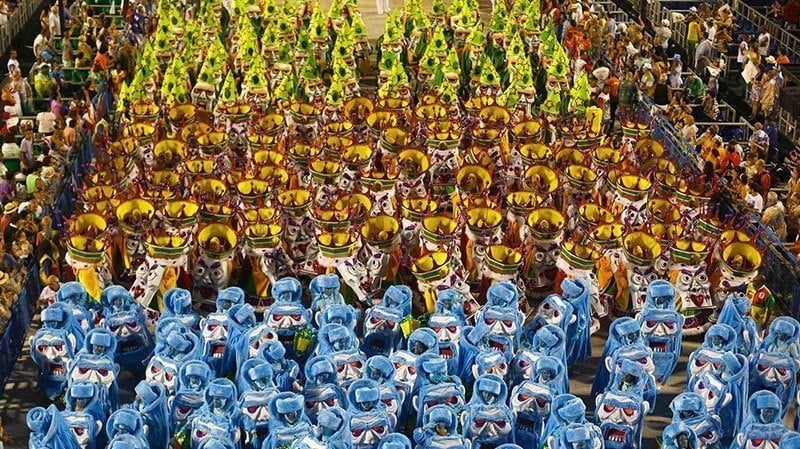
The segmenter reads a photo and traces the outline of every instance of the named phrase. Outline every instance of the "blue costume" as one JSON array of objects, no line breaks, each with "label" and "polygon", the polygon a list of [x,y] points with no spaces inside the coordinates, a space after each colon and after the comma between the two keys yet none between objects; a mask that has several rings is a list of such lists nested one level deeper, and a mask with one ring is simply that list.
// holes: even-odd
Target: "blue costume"
[{"label": "blue costume", "polygon": [[560,439],[552,438],[547,442],[549,449],[586,449],[602,447],[603,443],[601,432],[599,428],[595,425],[587,422],[588,423],[574,423],[567,426],[560,434]]},{"label": "blue costume", "polygon": [[138,378],[145,371],[145,365],[141,362],[149,358],[155,347],[155,342],[147,327],[146,318],[140,305],[136,303],[127,290],[119,286],[112,286],[104,289],[101,299],[109,304],[103,308],[103,327],[115,335],[117,342],[116,347],[115,360],[124,369],[132,373]]},{"label": "blue costume", "polygon": [[704,342],[690,356],[687,368],[687,379],[706,371],[715,371],[719,366],[723,353],[728,352],[735,352],[736,348],[736,337],[735,330],[731,327],[725,324],[717,323],[707,330],[704,338]]},{"label": "blue costume", "polygon": [[67,371],[69,363],[73,360],[77,351],[78,339],[81,338],[80,347],[85,337],[81,334],[75,335],[70,331],[75,328],[67,323],[75,321],[71,313],[63,304],[57,303],[42,311],[41,316],[43,325],[30,340],[31,358],[39,368],[38,381],[38,387],[45,392],[49,399],[53,400],[63,392],[67,382]]},{"label": "blue costume", "polygon": [[796,387],[796,367],[797,359],[785,353],[770,353],[763,349],[759,349],[752,357],[750,364],[750,391],[754,392],[765,389],[775,392],[781,401],[783,408],[781,415],[785,414],[794,398]]},{"label": "blue costume", "polygon": [[165,293],[163,299],[164,308],[161,315],[160,320],[166,318],[175,317],[181,321],[196,334],[200,335],[200,316],[192,308],[192,298],[191,294],[188,290],[180,288],[173,288]]},{"label": "blue costume", "polygon": [[458,376],[450,376],[447,372],[447,362],[434,354],[427,354],[420,357],[417,362],[417,368],[418,374],[414,390],[416,397],[413,403],[414,408],[417,413],[417,426],[423,425],[424,416],[429,408],[440,403],[457,409],[465,405],[465,390]]},{"label": "blue costume", "polygon": [[192,414],[187,423],[191,438],[191,445],[193,449],[198,447],[204,441],[210,439],[218,439],[236,444],[239,440],[239,422],[237,406],[237,393],[235,385],[230,380],[223,378],[218,378],[210,381],[204,392],[204,404]]},{"label": "blue costume", "polygon": [[31,432],[29,439],[29,449],[80,449],[78,442],[74,439],[71,431],[68,425],[55,405],[50,405],[47,409],[40,407],[35,407],[28,412],[27,417],[27,424]]},{"label": "blue costume", "polygon": [[302,396],[289,392],[283,392],[273,397],[269,405],[270,413],[270,424],[269,435],[262,445],[262,449],[275,449],[312,434],[312,427],[310,421],[303,411],[303,400]]},{"label": "blue costume", "polygon": [[665,429],[664,428],[661,449],[675,449],[698,448],[698,442],[694,431],[687,425],[681,422],[669,424]]},{"label": "blue costume", "polygon": [[781,411],[783,407],[778,396],[769,391],[758,391],[752,394],[748,402],[748,415],[745,419],[731,447],[737,449],[759,447],[756,441],[771,440],[775,445],[779,444],[781,438],[786,431],[783,422]]},{"label": "blue costume", "polygon": [[94,314],[89,310],[88,295],[84,286],[79,282],[72,281],[62,284],[56,294],[56,301],[62,303],[69,305],[75,318],[83,330],[87,332],[94,327]]},{"label": "blue costume", "polygon": [[305,407],[305,412],[312,422],[316,422],[317,415],[324,410],[333,407],[339,407],[345,409],[348,407],[346,394],[342,388],[337,384],[338,380],[336,374],[337,369],[329,355],[322,355],[311,358],[306,362],[305,373],[306,380],[303,392]]},{"label": "blue costume", "polygon": [[639,322],[633,318],[629,317],[622,317],[612,321],[609,327],[608,336],[596,372],[592,386],[591,397],[593,398],[605,390],[609,380],[610,373],[605,362],[606,359],[613,356],[615,350],[621,346],[634,344],[638,343],[643,344],[640,326]]},{"label": "blue costume", "polygon": [[703,397],[693,392],[684,392],[674,398],[670,404],[673,415],[672,423],[682,423],[688,426],[694,433],[697,438],[697,444],[694,448],[701,449],[722,449],[723,447],[721,440],[723,438],[722,429],[722,425],[718,416],[710,414],[706,409]]},{"label": "blue costume", "polygon": [[717,323],[726,324],[734,329],[737,340],[736,343],[737,352],[743,355],[748,356],[755,351],[755,347],[757,335],[756,326],[754,320],[749,315],[751,304],[749,299],[745,296],[729,295],[725,302],[718,318]]},{"label": "blue costume", "polygon": [[83,349],[78,353],[69,367],[69,382],[86,381],[94,383],[102,387],[100,396],[102,405],[107,414],[119,408],[119,393],[117,380],[118,368],[114,360],[114,356],[116,348],[116,340],[110,331],[100,328],[94,328],[86,336]]},{"label": "blue costume", "polygon": [[770,325],[768,334],[762,342],[759,349],[772,354],[785,354],[797,361],[800,356],[800,324],[794,318],[783,316],[775,319]]},{"label": "blue costume", "polygon": [[359,379],[352,383],[348,392],[350,427],[351,433],[353,437],[352,442],[354,448],[369,449],[375,448],[380,440],[393,431],[396,424],[396,417],[387,412],[384,405],[380,400],[380,386],[372,380],[366,379]]},{"label": "blue costume", "polygon": [[785,432],[780,441],[779,449],[800,449],[800,433],[796,432]]},{"label": "blue costume", "polygon": [[262,346],[273,342],[278,342],[278,334],[270,327],[265,323],[260,323],[255,326],[245,331],[239,341],[239,345],[236,349],[235,354],[237,370],[240,369],[241,365],[247,360],[258,356]]},{"label": "blue costume", "polygon": [[95,420],[93,416],[88,413],[82,412],[78,412],[62,411],[61,416],[69,428],[74,438],[82,449],[88,449],[101,448],[105,447],[105,438],[98,438],[102,435],[101,428],[104,422]]},{"label": "blue costume", "polygon": [[349,351],[358,351],[358,340],[355,334],[348,328],[340,324],[330,323],[321,327],[318,333],[318,340],[317,345],[314,351],[314,355],[332,355],[335,353]]},{"label": "blue costume", "polygon": [[463,436],[471,441],[477,449],[483,445],[497,445],[514,441],[514,430],[515,414],[506,404],[508,388],[503,379],[497,375],[486,374],[476,380],[471,401],[465,406],[465,412],[462,416],[463,424]]},{"label": "blue costume", "polygon": [[327,324],[339,324],[344,326],[349,329],[355,334],[355,330],[360,312],[352,306],[347,304],[336,304],[328,307],[315,316],[315,323],[317,328],[320,328]]},{"label": "blue costume", "polygon": [[606,448],[613,449],[641,449],[642,421],[650,409],[649,404],[641,400],[641,396],[635,393],[629,392],[609,391],[598,396],[595,414],[595,422],[601,429]]},{"label": "blue costume", "polygon": [[239,427],[244,433],[242,440],[246,449],[259,449],[267,433],[269,424],[269,402],[273,396],[277,395],[278,391],[273,382],[273,374],[271,366],[263,359],[250,359],[243,364],[238,374],[237,386],[239,393],[238,405],[239,409]]},{"label": "blue costume", "polygon": [[209,383],[214,377],[213,372],[207,364],[200,360],[190,360],[184,362],[179,369],[178,381],[175,386],[176,392],[170,408],[170,427],[172,433],[178,432],[187,422],[191,415],[203,405],[204,401],[204,393]]},{"label": "blue costume", "polygon": [[403,317],[411,315],[413,294],[412,290],[407,285],[393,285],[388,287],[384,293],[381,304],[381,306],[398,309]]},{"label": "blue costume", "polygon": [[571,303],[573,307],[573,315],[576,319],[569,322],[567,335],[569,336],[567,343],[567,361],[566,366],[571,366],[577,362],[584,363],[591,355],[591,335],[590,331],[591,313],[591,309],[589,297],[590,292],[588,283],[582,279],[575,279],[565,278],[562,282],[560,286],[563,292],[563,298]]},{"label": "blue costume", "polygon": [[568,330],[570,323],[578,319],[574,314],[574,309],[571,303],[560,296],[561,295],[551,294],[546,297],[537,307],[536,315],[529,325],[531,329],[530,332],[535,333],[536,330],[545,325],[553,325],[560,328],[566,333]]},{"label": "blue costume", "polygon": [[560,359],[549,356],[542,356],[536,362],[533,371],[532,379],[531,380],[550,389],[553,395],[569,393],[563,389],[565,382],[568,386],[567,372]]},{"label": "blue costume", "polygon": [[286,353],[283,345],[279,342],[273,342],[261,346],[259,356],[268,362],[272,366],[274,382],[279,391],[289,391],[295,388],[300,374],[298,363],[285,357]]},{"label": "blue costume", "polygon": [[302,288],[299,282],[293,278],[282,278],[272,286],[272,294],[276,299],[265,314],[264,321],[276,334],[286,350],[287,357],[298,359],[305,356],[305,352],[300,355],[294,346],[295,334],[302,329],[312,329],[311,319],[307,310],[302,303]]},{"label": "blue costume", "polygon": [[228,287],[218,292],[216,302],[217,312],[226,312],[234,306],[244,304],[246,297],[245,291],[238,287]]},{"label": "blue costume", "polygon": [[398,433],[391,433],[381,440],[381,441],[378,445],[378,449],[412,449],[412,445],[409,439],[405,435]]},{"label": "blue costume", "polygon": [[[68,389],[65,396],[65,401],[66,405],[65,412],[71,412],[77,414],[88,414],[93,422],[105,423],[107,416],[100,402],[100,397],[101,387],[93,383],[81,381],[79,382],[73,382]],[[105,442],[105,435],[101,434],[99,440],[95,442],[101,447]]]},{"label": "blue costume", "polygon": [[115,440],[122,438],[126,439],[133,449],[150,449],[144,433],[144,423],[141,415],[137,412],[133,410],[125,408],[116,411],[109,417],[105,427],[106,433],[110,442],[109,445],[113,444]]},{"label": "blue costume", "polygon": [[166,395],[163,386],[157,383],[142,381],[135,387],[136,396],[132,407],[141,414],[146,428],[146,436],[150,447],[166,447],[171,438],[171,434],[169,430],[169,421],[168,416],[169,412]]},{"label": "blue costume", "polygon": [[553,397],[550,407],[551,412],[539,441],[542,444],[549,441],[550,437],[554,437],[556,441],[561,438],[561,433],[565,430],[568,425],[575,423],[582,424],[587,422],[585,415],[586,407],[581,399],[571,394],[564,394]]},{"label": "blue costume", "polygon": [[507,377],[509,370],[508,361],[505,355],[499,351],[494,349],[479,352],[478,353],[472,366],[472,378],[476,379],[481,376],[487,374],[497,375],[505,380]]},{"label": "blue costume", "polygon": [[439,292],[435,306],[434,313],[447,313],[455,315],[462,324],[462,326],[466,324],[466,317],[464,311],[464,306],[463,299],[459,293],[452,289],[446,289]]},{"label": "blue costume", "polygon": [[544,442],[540,440],[551,412],[551,403],[554,397],[552,390],[546,386],[537,383],[531,380],[526,380],[513,387],[509,403],[516,416],[515,441],[525,447],[540,448]]},{"label": "blue costume", "polygon": [[418,449],[444,448],[463,449],[469,448],[469,442],[457,433],[457,418],[454,410],[450,407],[446,405],[436,405],[427,410],[422,421],[422,425],[414,429],[413,433],[413,437]]},{"label": "blue costume", "polygon": [[656,382],[662,385],[666,383],[677,364],[681,351],[682,330],[684,319],[676,310],[675,305],[676,290],[668,281],[656,280],[648,284],[644,308],[636,317],[640,324],[643,343],[653,351],[653,358],[655,366],[654,377]]},{"label": "blue costume", "polygon": [[344,299],[340,292],[340,280],[338,275],[334,274],[329,274],[325,275],[319,275],[312,279],[309,285],[309,289],[312,297],[311,310],[315,315],[329,306],[336,305],[345,304]]},{"label": "blue costume", "polygon": [[439,354],[448,361],[449,371],[455,373],[459,373],[461,369],[461,360],[460,343],[463,324],[457,315],[449,312],[431,314],[428,320],[428,327],[436,333],[438,340],[438,344]]},{"label": "blue costume", "polygon": [[202,340],[202,358],[214,371],[217,377],[224,376],[233,369],[235,354],[235,347],[229,337],[232,326],[228,310],[222,312],[218,311],[207,316],[201,319],[200,325]]},{"label": "blue costume", "polygon": [[200,359],[202,347],[199,338],[180,322],[176,321],[180,325],[161,338],[157,343],[155,353],[148,363],[145,372],[145,379],[161,384],[165,388],[168,395],[174,395],[179,368],[184,361]]},{"label": "blue costume", "polygon": [[657,394],[658,390],[655,384],[655,380],[651,373],[654,371],[654,363],[652,357],[652,350],[641,344],[621,346],[616,350],[611,358],[607,358],[605,362],[610,373],[610,379],[609,386],[613,382],[617,373],[623,371],[623,361],[634,361],[642,366],[643,372],[639,379],[639,384],[643,389],[642,393],[643,399],[651,404],[655,404]]},{"label": "blue costume", "polygon": [[369,357],[376,355],[390,356],[395,350],[399,349],[402,343],[402,334],[400,326],[400,322],[404,317],[400,309],[381,305],[371,307],[366,311],[363,326],[363,342],[361,346],[362,351]]},{"label": "blue costume", "polygon": [[318,417],[318,421],[316,438],[328,448],[335,449],[348,449],[352,448],[352,437],[349,423],[350,419],[348,412],[338,407],[332,407],[321,412]]}]

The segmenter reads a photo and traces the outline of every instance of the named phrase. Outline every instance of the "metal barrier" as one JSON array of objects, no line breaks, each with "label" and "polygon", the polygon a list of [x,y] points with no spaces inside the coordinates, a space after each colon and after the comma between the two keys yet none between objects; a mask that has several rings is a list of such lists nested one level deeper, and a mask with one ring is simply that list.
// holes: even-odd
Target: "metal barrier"
[{"label": "metal barrier", "polygon": [[800,52],[800,39],[792,33],[786,30],[779,24],[771,18],[763,14],[755,8],[740,0],[734,0],[733,5],[734,14],[743,18],[757,27],[764,27],[773,39],[784,48],[788,49],[795,58]]},{"label": "metal barrier", "polygon": [[14,38],[20,31],[31,17],[43,4],[45,0],[26,0],[17,3],[17,8],[8,15],[8,22],[0,28],[0,54],[4,54],[10,46]]},{"label": "metal barrier", "polygon": [[[800,319],[800,263],[796,257],[787,250],[782,242],[762,223],[757,215],[749,212],[749,219],[745,230],[754,240],[755,245],[762,251],[763,264],[759,272],[766,277],[767,285],[771,290],[780,306],[796,318]],[[653,103],[645,97],[640,109],[640,113],[644,119],[652,124],[653,130],[652,137],[662,143],[668,155],[680,166],[693,167],[701,171],[703,162],[695,148],[682,139],[677,131],[667,119],[659,114],[653,115]],[[728,125],[745,126],[745,132],[753,130],[748,123],[742,121],[731,123],[712,123],[718,125]]]}]

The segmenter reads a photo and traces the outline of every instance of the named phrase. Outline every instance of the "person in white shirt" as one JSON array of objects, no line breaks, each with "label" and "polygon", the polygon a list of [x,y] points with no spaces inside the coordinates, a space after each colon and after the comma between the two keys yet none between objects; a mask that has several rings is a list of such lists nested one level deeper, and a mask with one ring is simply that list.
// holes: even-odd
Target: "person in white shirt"
[{"label": "person in white shirt", "polygon": [[38,132],[49,136],[53,134],[55,130],[56,115],[52,111],[48,110],[49,111],[40,112],[36,117],[38,124]]},{"label": "person in white shirt", "polygon": [[759,187],[757,182],[754,181],[749,184],[748,192],[745,198],[745,201],[748,206],[753,209],[756,213],[761,214],[763,207],[763,198],[758,189]]},{"label": "person in white shirt", "polygon": [[750,39],[749,35],[745,34],[742,39],[741,43],[739,45],[737,57],[737,62],[743,66],[748,62],[749,43]]},{"label": "person in white shirt", "polygon": [[763,57],[767,56],[769,52],[771,37],[764,27],[761,27],[757,42],[758,44],[758,50],[759,54]]},{"label": "person in white shirt", "polygon": [[52,6],[48,17],[48,21],[51,35],[54,36],[61,36],[61,27],[58,6]]},{"label": "person in white shirt", "polygon": [[50,43],[49,42],[50,37],[48,29],[44,28],[40,32],[35,39],[33,43],[33,49],[34,53],[37,58],[43,58],[43,52],[48,51]]},{"label": "person in white shirt", "polygon": [[658,27],[654,27],[654,31],[656,36],[660,39],[661,47],[665,52],[669,45],[669,41],[672,37],[672,32],[670,28],[670,21],[667,19],[662,19],[662,26]]},{"label": "person in white shirt", "polygon": [[9,53],[9,59],[7,65],[7,67],[9,75],[14,73],[13,72],[20,67],[19,61],[17,59],[17,54],[16,50],[11,49]]}]

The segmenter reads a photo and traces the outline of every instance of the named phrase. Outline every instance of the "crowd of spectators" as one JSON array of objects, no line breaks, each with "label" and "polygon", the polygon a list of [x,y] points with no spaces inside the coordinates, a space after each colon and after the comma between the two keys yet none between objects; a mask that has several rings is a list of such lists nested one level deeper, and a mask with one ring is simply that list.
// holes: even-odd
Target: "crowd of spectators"
[{"label": "crowd of spectators", "polygon": [[[46,300],[59,289],[59,272],[63,269],[62,246],[58,230],[53,228],[52,207],[60,191],[61,182],[69,170],[82,136],[91,134],[92,128],[107,112],[98,107],[98,99],[107,83],[120,82],[122,78],[109,76],[115,64],[115,49],[123,51],[129,47],[120,43],[122,37],[112,19],[81,2],[77,2],[65,14],[64,28],[69,32],[62,37],[59,9],[55,6],[45,8],[39,18],[40,30],[33,43],[35,59],[30,73],[24,74],[16,51],[10,50],[6,76],[2,84],[3,126],[0,130],[3,140],[0,170],[0,205],[2,212],[0,219],[0,334],[4,329],[12,313],[31,264],[36,260],[39,264],[39,280],[43,288],[41,300]],[[64,71],[86,69],[78,75]],[[73,41],[78,41],[77,48],[73,50]],[[58,38],[63,45],[55,45]],[[129,53],[127,61],[134,61]]]}]

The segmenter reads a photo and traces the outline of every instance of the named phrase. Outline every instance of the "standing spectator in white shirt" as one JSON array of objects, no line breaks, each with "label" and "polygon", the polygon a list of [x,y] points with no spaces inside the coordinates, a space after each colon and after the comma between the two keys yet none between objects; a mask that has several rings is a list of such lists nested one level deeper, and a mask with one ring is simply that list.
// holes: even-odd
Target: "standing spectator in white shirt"
[{"label": "standing spectator in white shirt", "polygon": [[738,48],[737,61],[741,66],[742,69],[748,61],[748,54],[750,46],[749,44],[750,40],[750,35],[744,34]]},{"label": "standing spectator in white shirt", "polygon": [[13,74],[14,71],[20,67],[19,61],[17,59],[17,54],[16,50],[12,49],[9,53],[9,59],[7,65],[7,67],[9,75]]},{"label": "standing spectator in white shirt", "polygon": [[59,10],[57,5],[50,7],[50,12],[48,17],[49,29],[52,36],[61,36],[61,27],[59,14]]},{"label": "standing spectator in white shirt", "polygon": [[48,136],[52,135],[55,130],[55,125],[57,117],[51,110],[47,110],[39,113],[36,117],[38,124],[38,132]]},{"label": "standing spectator in white shirt", "polygon": [[760,56],[765,57],[769,54],[769,49],[771,41],[771,36],[762,25],[759,31],[760,33],[758,37],[758,51]]},{"label": "standing spectator in white shirt", "polygon": [[672,37],[672,32],[670,28],[670,22],[667,18],[662,20],[662,25],[658,27],[654,27],[655,36],[659,39],[662,50],[666,52],[669,46],[669,41]]}]

